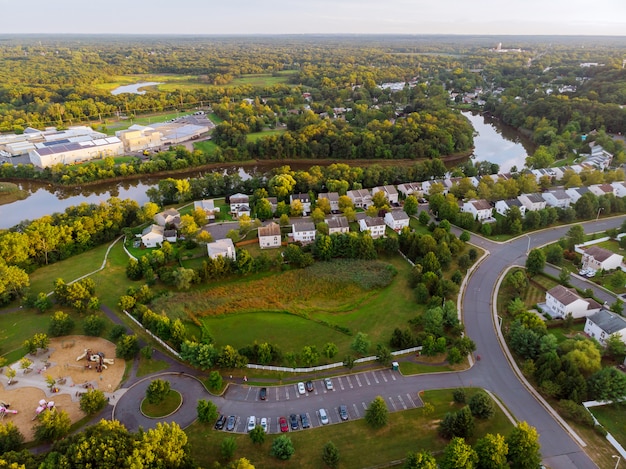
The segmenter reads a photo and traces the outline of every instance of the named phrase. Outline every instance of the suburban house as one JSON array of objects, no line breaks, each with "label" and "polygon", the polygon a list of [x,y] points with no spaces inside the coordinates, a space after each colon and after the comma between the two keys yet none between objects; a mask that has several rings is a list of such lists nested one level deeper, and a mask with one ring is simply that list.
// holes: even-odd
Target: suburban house
[{"label": "suburban house", "polygon": [[546,300],[545,304],[546,308],[540,308],[555,318],[563,318],[570,314],[575,318],[581,318],[597,312],[601,309],[601,305],[592,299],[585,299],[579,296],[573,288],[567,288],[561,285],[557,285],[546,292]]},{"label": "suburban house", "polygon": [[226,257],[232,259],[233,261],[236,260],[236,254],[235,247],[233,241],[229,238],[225,238],[207,244],[207,249],[208,255],[211,259],[215,259],[218,257]]},{"label": "suburban house", "polygon": [[310,243],[316,240],[316,231],[315,226],[313,222],[300,222],[292,224],[292,236],[294,242],[300,242],[304,244]]},{"label": "suburban house", "polygon": [[387,226],[397,232],[401,231],[405,227],[409,227],[409,217],[404,210],[393,210],[386,213],[384,217],[384,220]]},{"label": "suburban house", "polygon": [[477,200],[471,200],[463,204],[461,211],[467,213],[471,213],[475,219],[482,222],[483,221],[492,220],[493,216],[493,209],[491,205],[487,200],[483,199]]},{"label": "suburban house", "polygon": [[541,210],[546,208],[546,202],[540,194],[534,193],[532,194],[523,194],[518,196],[518,200],[526,207],[526,211],[536,211]]},{"label": "suburban house", "polygon": [[177,230],[175,229],[164,229],[163,233],[164,241],[168,241],[170,243],[174,243],[178,240],[177,234]]},{"label": "suburban house", "polygon": [[447,190],[444,184],[444,180],[429,180],[422,182],[422,192],[425,194],[430,195],[430,190],[433,184],[440,184],[444,188],[443,193],[447,195]]},{"label": "suburban house", "polygon": [[154,216],[154,221],[162,227],[168,226],[174,226],[177,228],[179,228],[181,222],[179,213],[175,208],[170,208],[159,213]]},{"label": "suburban house", "polygon": [[359,219],[360,232],[369,231],[372,238],[376,239],[385,235],[386,225],[384,220],[380,217],[366,217],[360,220]]},{"label": "suburban house", "polygon": [[626,196],[626,183],[621,181],[617,182],[615,182],[611,184],[614,189],[614,192],[615,196],[621,198]]},{"label": "suburban house", "polygon": [[596,195],[596,196],[600,196],[604,195],[611,194],[615,195],[615,191],[614,187],[610,184],[594,184],[596,185],[592,185],[588,186],[590,191]]},{"label": "suburban house", "polygon": [[598,169],[603,171],[609,166],[613,158],[613,154],[607,151],[600,145],[593,142],[590,145],[591,149],[591,153],[584,161],[584,163],[592,165]]},{"label": "suburban house", "polygon": [[606,341],[612,334],[618,334],[621,340],[626,343],[626,319],[612,312],[605,309],[602,309],[594,314],[587,317],[584,328],[584,332],[589,336],[598,340],[602,345],[606,345]]},{"label": "suburban house", "polygon": [[141,240],[143,244],[146,248],[154,248],[159,246],[163,243],[164,239],[164,230],[163,226],[153,224],[143,229],[141,236]]},{"label": "suburban house", "polygon": [[582,195],[589,191],[588,187],[582,186],[584,187],[576,188],[570,188],[565,190],[565,192],[569,195],[572,202],[574,205],[582,196]]},{"label": "suburban house", "polygon": [[290,202],[293,202],[294,200],[298,200],[302,203],[303,209],[303,215],[310,215],[311,211],[311,200],[308,193],[297,193],[299,194],[294,194],[290,195]]},{"label": "suburban house", "polygon": [[327,193],[322,193],[318,194],[318,200],[322,198],[328,199],[329,200],[331,212],[335,213],[339,211],[339,196],[338,192],[331,192]]},{"label": "suburban house", "polygon": [[372,196],[377,193],[381,191],[385,193],[387,199],[390,205],[398,204],[398,192],[396,188],[392,185],[386,185],[384,186],[380,186],[372,188]]},{"label": "suburban house", "polygon": [[356,190],[352,190],[348,191],[346,195],[351,199],[356,209],[357,208],[361,208],[365,210],[372,204],[372,196],[369,190],[365,189],[358,189]]},{"label": "suburban house", "polygon": [[276,212],[278,201],[276,197],[266,197],[266,199],[270,204],[271,208],[271,212],[274,213]]},{"label": "suburban house", "polygon": [[347,233],[350,231],[348,219],[344,216],[336,216],[334,217],[328,218],[325,220],[328,226],[329,230],[329,236],[336,233],[340,234],[343,233]]},{"label": "suburban house", "polygon": [[397,188],[398,192],[402,193],[405,198],[410,195],[414,195],[416,197],[420,198],[422,195],[422,187],[421,183],[417,182],[413,182],[411,183],[406,183],[398,185]]},{"label": "suburban house", "polygon": [[549,207],[565,208],[569,207],[572,201],[570,197],[565,190],[558,189],[551,191],[542,193],[543,198]]},{"label": "suburban house", "polygon": [[241,193],[237,193],[230,196],[229,200],[230,204],[230,209],[231,213],[236,214],[239,212],[239,208],[243,206],[247,208],[249,213],[249,196]]},{"label": "suburban house", "polygon": [[526,211],[526,207],[517,199],[509,199],[505,200],[501,200],[496,202],[495,207],[496,212],[502,216],[506,216],[509,210],[513,207],[518,207],[520,211],[522,216],[524,216]]},{"label": "suburban house", "polygon": [[267,225],[258,228],[258,236],[260,248],[272,248],[281,246],[281,228],[276,222],[272,222]]},{"label": "suburban house", "polygon": [[199,208],[203,210],[206,214],[206,219],[210,221],[215,219],[215,213],[220,211],[219,207],[216,208],[213,199],[209,199],[211,200],[206,200],[194,201],[194,210]]},{"label": "suburban house", "polygon": [[623,261],[623,256],[617,254],[606,249],[596,246],[592,246],[584,250],[582,257],[582,269],[590,269],[594,271],[603,270],[612,270],[620,267]]}]

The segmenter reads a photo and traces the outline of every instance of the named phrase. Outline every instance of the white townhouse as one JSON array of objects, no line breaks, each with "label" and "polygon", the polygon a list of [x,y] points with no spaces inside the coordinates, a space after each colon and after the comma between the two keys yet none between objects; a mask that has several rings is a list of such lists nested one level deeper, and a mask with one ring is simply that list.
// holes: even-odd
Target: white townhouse
[{"label": "white townhouse", "polygon": [[344,216],[333,216],[335,217],[328,218],[324,221],[327,223],[329,230],[329,235],[336,234],[348,233],[350,231],[348,219]]},{"label": "white townhouse", "polygon": [[617,181],[619,182],[614,182],[611,184],[614,189],[614,192],[615,196],[621,198],[626,196],[626,183],[622,181]]},{"label": "white townhouse", "polygon": [[322,193],[318,194],[318,200],[323,198],[328,200],[330,204],[330,206],[331,212],[335,213],[339,211],[339,193],[337,192],[329,192],[327,193]]},{"label": "white townhouse", "polygon": [[215,259],[218,257],[224,257],[232,259],[234,262],[236,259],[236,252],[235,247],[233,241],[229,237],[224,239],[220,239],[214,242],[207,243],[207,251],[208,255],[211,259]]},{"label": "white townhouse", "polygon": [[402,193],[405,199],[408,195],[413,195],[419,198],[422,196],[422,184],[418,182],[407,183],[399,184],[397,187],[398,192]]},{"label": "white townhouse", "polygon": [[559,189],[549,191],[541,194],[543,198],[546,202],[548,206],[552,207],[561,208],[568,208],[572,201],[570,197],[565,190]]},{"label": "white townhouse", "polygon": [[443,180],[439,179],[440,180],[431,180],[423,181],[422,184],[422,192],[427,195],[428,195],[430,194],[430,190],[433,184],[440,184],[442,185],[444,189],[443,193],[447,195],[447,190]]},{"label": "white townhouse", "polygon": [[313,222],[299,222],[292,225],[292,236],[294,242],[300,242],[303,244],[307,244],[315,241],[316,237],[316,233],[315,226]]},{"label": "white townhouse", "polygon": [[392,210],[392,211],[385,213],[384,220],[387,226],[397,232],[401,231],[405,227],[409,227],[409,217],[407,213],[403,210]]},{"label": "white townhouse", "polygon": [[206,200],[194,201],[194,210],[198,209],[198,208],[204,211],[206,215],[206,219],[210,221],[215,219],[215,213],[220,212],[220,208],[216,207],[213,199]]},{"label": "white townhouse", "polygon": [[491,220],[493,217],[493,208],[487,200],[483,199],[477,200],[471,200],[463,204],[461,211],[467,213],[471,213],[477,221],[482,221]]},{"label": "white townhouse", "polygon": [[305,216],[310,215],[311,211],[311,201],[310,197],[308,193],[297,193],[299,194],[294,194],[290,195],[290,202],[293,202],[294,200],[298,200],[302,203],[303,209],[303,215]]},{"label": "white townhouse", "polygon": [[365,210],[372,205],[372,195],[369,190],[365,189],[358,189],[356,190],[352,190],[348,191],[346,195],[351,199],[355,207],[356,208],[360,208]]},{"label": "white townhouse", "polygon": [[249,209],[249,196],[241,193],[237,193],[230,196],[229,200],[231,213],[238,214],[240,206],[245,206]]},{"label": "white townhouse", "polygon": [[617,254],[606,249],[596,246],[592,246],[584,250],[582,257],[582,269],[590,269],[594,271],[603,270],[612,270],[620,267],[623,261],[623,256]]},{"label": "white townhouse", "polygon": [[605,309],[601,309],[601,310],[587,318],[584,328],[584,332],[589,336],[599,341],[602,345],[606,345],[606,340],[612,335],[617,334],[622,341],[626,343],[626,321],[623,317]]},{"label": "white townhouse", "polygon": [[579,296],[574,289],[565,287],[561,285],[557,285],[546,292],[546,300],[545,304],[550,315],[556,318],[564,318],[570,314],[575,318],[581,318],[597,312],[601,309],[601,305],[592,299],[585,299]]},{"label": "white townhouse", "polygon": [[513,207],[518,207],[522,216],[524,216],[526,211],[526,207],[517,199],[508,199],[506,200],[500,200],[495,203],[495,209],[497,213],[503,216],[507,216],[508,212]]},{"label": "white townhouse", "polygon": [[259,227],[258,230],[258,234],[259,244],[261,249],[268,248],[281,247],[281,228],[276,222],[272,222],[267,225]]},{"label": "white townhouse", "polygon": [[388,201],[391,205],[398,203],[398,192],[396,188],[392,185],[385,185],[383,186],[377,186],[372,189],[372,196],[380,191],[384,192],[386,197]]},{"label": "white townhouse", "polygon": [[385,221],[380,217],[366,217],[360,220],[359,219],[360,232],[369,231],[371,236],[371,237],[375,239],[380,237],[384,237],[385,233],[386,227]]},{"label": "white townhouse", "polygon": [[574,205],[582,196],[582,195],[589,191],[588,187],[584,186],[583,187],[577,188],[570,188],[565,190],[565,192],[569,195],[572,202]]},{"label": "white townhouse", "polygon": [[164,238],[164,227],[153,223],[142,231],[141,238],[142,244],[147,248],[154,248],[159,246],[163,244]]},{"label": "white townhouse", "polygon": [[536,211],[541,210],[546,208],[546,202],[541,195],[536,193],[530,194],[523,194],[518,196],[518,200],[526,207],[526,211]]},{"label": "white townhouse", "polygon": [[614,187],[610,184],[595,184],[597,185],[592,185],[588,186],[589,190],[597,196],[599,196],[611,194],[615,195],[615,191]]}]

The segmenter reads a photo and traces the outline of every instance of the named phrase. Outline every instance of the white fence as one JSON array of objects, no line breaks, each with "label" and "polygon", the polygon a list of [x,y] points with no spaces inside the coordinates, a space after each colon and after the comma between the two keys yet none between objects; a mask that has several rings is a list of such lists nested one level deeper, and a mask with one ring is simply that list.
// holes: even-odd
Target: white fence
[{"label": "white fence", "polygon": [[[305,368],[293,367],[295,368],[274,366],[268,365],[248,364],[247,367],[253,369],[260,369],[270,371],[274,371],[296,373],[307,373],[326,370],[344,366],[343,362],[339,362],[330,364],[313,367]],[[399,351],[391,352],[391,356],[396,356],[416,352],[422,350],[422,346],[419,346]],[[377,356],[370,356],[354,360],[354,363],[363,363],[377,360]]]},{"label": "white fence", "polygon": [[[589,401],[581,403],[590,413],[596,425],[601,425],[589,410],[590,406],[591,407],[601,406],[611,404],[613,403],[610,401]],[[621,456],[626,459],[626,451],[621,445],[611,434],[607,432],[606,438]]]},{"label": "white fence", "polygon": [[585,242],[584,243],[575,245],[574,249],[576,253],[582,254],[584,253],[584,249],[582,248],[592,245],[601,243],[607,241],[611,239],[610,237],[601,237],[603,238],[599,238]]},{"label": "white fence", "polygon": [[122,311],[136,324],[140,327],[159,343],[164,347],[171,353],[178,358],[181,359],[179,353],[172,348],[160,338],[144,327],[138,320],[125,310]]}]

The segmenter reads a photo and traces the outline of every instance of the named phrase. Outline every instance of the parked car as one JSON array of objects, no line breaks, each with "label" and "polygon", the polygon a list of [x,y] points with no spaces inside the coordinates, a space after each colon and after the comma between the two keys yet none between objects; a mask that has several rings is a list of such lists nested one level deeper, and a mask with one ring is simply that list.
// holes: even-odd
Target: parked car
[{"label": "parked car", "polygon": [[303,382],[299,382],[297,385],[298,390],[299,394],[305,394],[306,392],[305,386]]},{"label": "parked car", "polygon": [[293,430],[297,430],[299,429],[299,425],[297,415],[295,414],[291,414],[289,417],[291,429]]},{"label": "parked car", "polygon": [[329,419],[327,413],[325,409],[321,408],[320,410],[319,408],[319,415],[322,425],[325,425],[329,423]]},{"label": "parked car", "polygon": [[287,419],[284,417],[280,417],[279,420],[280,431],[283,432],[288,432],[289,430]]},{"label": "parked car", "polygon": [[327,390],[333,390],[333,384],[331,379],[329,378],[325,378],[324,381],[325,385]]},{"label": "parked car", "polygon": [[305,414],[301,414],[300,417],[303,430],[310,427],[310,422],[308,416]]},{"label": "parked car", "polygon": [[260,425],[263,429],[266,434],[268,431],[268,425],[267,418],[263,417],[265,418],[261,418],[260,423]]},{"label": "parked car", "polygon": [[214,428],[218,430],[222,430],[226,424],[227,418],[225,415],[220,415],[218,419],[215,424]]},{"label": "parked car", "polygon": [[348,420],[349,416],[348,415],[347,406],[345,405],[340,405],[339,408],[339,412],[341,420]]},{"label": "parked car", "polygon": [[250,416],[248,419],[247,427],[247,431],[249,432],[253,430],[256,426],[256,417],[254,416]]},{"label": "parked car", "polygon": [[232,415],[228,417],[226,426],[226,430],[229,431],[233,431],[235,427],[236,420],[235,416],[232,416]]},{"label": "parked car", "polygon": [[314,386],[312,381],[310,380],[305,383],[307,391],[309,392],[313,392],[314,390]]},{"label": "parked car", "polygon": [[267,396],[267,389],[266,387],[262,387],[259,392],[259,399],[262,400],[266,400]]}]

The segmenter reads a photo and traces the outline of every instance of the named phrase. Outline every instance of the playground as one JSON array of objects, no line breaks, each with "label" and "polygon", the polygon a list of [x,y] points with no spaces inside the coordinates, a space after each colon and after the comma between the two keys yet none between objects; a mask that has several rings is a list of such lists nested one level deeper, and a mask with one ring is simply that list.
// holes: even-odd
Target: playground
[{"label": "playground", "polygon": [[9,385],[8,366],[4,366],[0,382],[0,402],[9,404],[1,418],[3,423],[10,421],[18,427],[27,441],[33,440],[34,419],[38,412],[51,410],[41,408],[40,401],[54,402],[54,409],[67,412],[72,422],[80,420],[84,415],[79,406],[80,395],[91,388],[98,389],[104,392],[106,396],[112,400],[117,399],[123,391],[117,389],[122,379],[125,368],[125,360],[115,358],[115,345],[103,338],[82,336],[67,336],[50,340],[49,348],[34,355],[30,354],[25,357],[33,363],[24,370],[20,361],[10,365],[16,372]]}]

